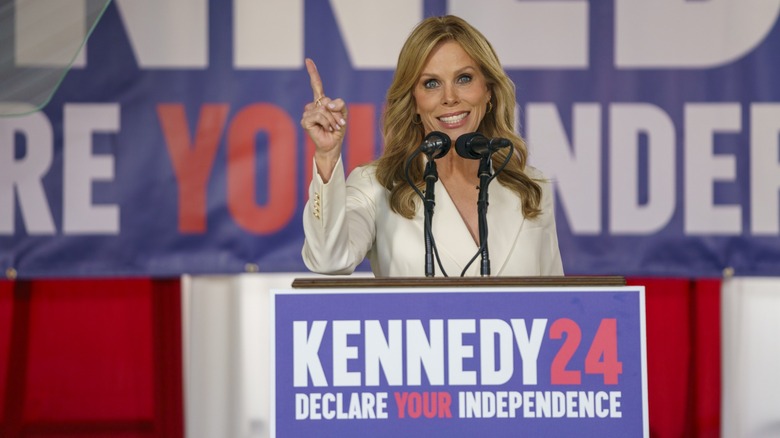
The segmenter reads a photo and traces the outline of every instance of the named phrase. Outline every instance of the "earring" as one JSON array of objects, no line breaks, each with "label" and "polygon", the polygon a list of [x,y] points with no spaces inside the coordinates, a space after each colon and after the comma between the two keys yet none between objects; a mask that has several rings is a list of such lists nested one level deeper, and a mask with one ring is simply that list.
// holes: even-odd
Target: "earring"
[{"label": "earring", "polygon": [[485,113],[489,113],[492,112],[493,108],[492,100],[490,100],[488,101],[487,112]]},{"label": "earring", "polygon": [[421,117],[419,114],[415,114],[412,119],[413,124],[418,125],[422,124]]}]

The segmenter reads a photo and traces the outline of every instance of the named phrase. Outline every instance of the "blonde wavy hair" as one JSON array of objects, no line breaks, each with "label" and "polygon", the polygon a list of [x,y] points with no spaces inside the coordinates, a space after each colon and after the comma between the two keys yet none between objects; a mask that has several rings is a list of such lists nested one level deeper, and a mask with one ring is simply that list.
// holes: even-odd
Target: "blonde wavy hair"
[{"label": "blonde wavy hair", "polygon": [[[507,165],[495,179],[520,196],[524,217],[532,218],[539,214],[542,193],[541,186],[524,172],[528,153],[525,141],[514,130],[515,106],[515,85],[504,71],[491,45],[481,33],[461,18],[449,15],[428,18],[419,23],[407,39],[401,51],[392,83],[388,90],[386,110],[383,116],[383,136],[385,147],[383,155],[375,162],[377,179],[390,193],[390,205],[393,211],[407,218],[413,218],[420,199],[406,181],[404,169],[407,158],[417,150],[425,135],[423,124],[415,124],[416,107],[413,92],[428,56],[435,47],[445,41],[456,41],[480,67],[491,93],[492,111],[487,112],[477,130],[488,138],[498,137],[510,139],[514,146],[514,154]],[[422,157],[410,166],[410,176],[419,188],[423,188],[424,161]],[[503,163],[509,152],[507,148],[493,154],[494,166]]]}]

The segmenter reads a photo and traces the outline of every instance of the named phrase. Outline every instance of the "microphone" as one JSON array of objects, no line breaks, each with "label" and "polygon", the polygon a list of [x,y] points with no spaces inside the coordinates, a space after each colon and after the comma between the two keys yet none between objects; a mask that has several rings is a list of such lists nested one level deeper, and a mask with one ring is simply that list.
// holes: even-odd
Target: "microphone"
[{"label": "microphone", "polygon": [[489,139],[480,133],[474,132],[461,135],[456,141],[456,151],[461,157],[469,159],[478,159],[489,156],[498,150],[511,145],[510,140],[503,138],[497,138]]},{"label": "microphone", "polygon": [[451,147],[451,138],[445,134],[438,131],[431,131],[425,138],[419,149],[423,153],[427,155],[429,159],[437,159],[446,155],[449,151]]}]

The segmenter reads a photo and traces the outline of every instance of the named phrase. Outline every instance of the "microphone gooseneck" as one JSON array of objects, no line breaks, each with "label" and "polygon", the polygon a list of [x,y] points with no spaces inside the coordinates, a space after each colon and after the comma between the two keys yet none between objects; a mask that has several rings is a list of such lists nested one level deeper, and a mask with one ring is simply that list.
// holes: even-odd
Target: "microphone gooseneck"
[{"label": "microphone gooseneck", "polygon": [[[423,235],[425,246],[425,277],[431,277],[435,276],[434,258],[438,263],[443,275],[447,276],[439,257],[432,231],[432,220],[435,204],[434,188],[438,178],[435,160],[444,156],[448,153],[451,147],[451,138],[445,134],[437,131],[428,133],[418,148],[407,158],[404,170],[406,181],[423,201],[424,223]],[[409,173],[411,164],[421,152],[428,157],[423,176],[425,184],[424,195],[412,180]]]},{"label": "microphone gooseneck", "polygon": [[[478,214],[479,248],[478,254],[481,255],[481,262],[480,275],[485,276],[490,276],[490,263],[488,245],[488,226],[487,222],[488,196],[488,184],[493,180],[491,155],[500,149],[512,146],[511,140],[501,138],[490,139],[477,132],[472,132],[460,136],[456,141],[456,152],[463,158],[481,160],[478,171],[479,185],[479,191],[477,205]],[[461,275],[465,275],[465,268]]]},{"label": "microphone gooseneck", "polygon": [[[425,253],[425,277],[433,277],[435,274],[434,257],[435,243],[432,232],[432,220],[435,204],[434,187],[439,178],[436,166],[435,160],[444,156],[448,153],[451,147],[451,141],[450,137],[443,133],[436,131],[432,131],[425,138],[420,147],[420,151],[428,157],[424,172],[424,180],[426,184],[424,195],[424,231]],[[446,272],[442,273],[446,276]]]}]

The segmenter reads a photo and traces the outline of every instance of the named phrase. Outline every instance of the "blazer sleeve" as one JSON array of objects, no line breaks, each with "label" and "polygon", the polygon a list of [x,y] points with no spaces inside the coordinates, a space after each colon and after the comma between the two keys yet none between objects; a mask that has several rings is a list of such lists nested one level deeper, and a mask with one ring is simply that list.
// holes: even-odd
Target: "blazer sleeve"
[{"label": "blazer sleeve", "polygon": [[375,233],[376,200],[373,195],[371,174],[364,168],[356,168],[345,181],[345,173],[342,160],[339,159],[329,183],[324,183],[317,171],[316,162],[313,166],[313,175],[309,190],[309,198],[304,209],[303,224],[305,238],[302,255],[305,264],[311,271],[324,274],[351,274],[363,260],[373,244]]}]

